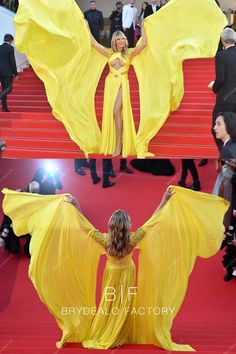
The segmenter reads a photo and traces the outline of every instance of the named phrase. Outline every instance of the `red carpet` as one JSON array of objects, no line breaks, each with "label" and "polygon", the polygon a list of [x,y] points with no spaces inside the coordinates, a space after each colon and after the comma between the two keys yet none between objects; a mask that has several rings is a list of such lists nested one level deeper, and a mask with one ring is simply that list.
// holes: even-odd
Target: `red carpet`
[{"label": "red carpet", "polygon": [[[77,145],[71,141],[62,124],[54,119],[50,112],[51,110],[47,101],[43,84],[31,70],[25,70],[20,76],[19,80],[15,82],[13,92],[9,97],[9,105],[10,113],[0,112],[0,136],[6,141],[8,148],[2,157],[9,158],[78,158],[81,154]],[[184,62],[185,96],[179,109],[171,114],[166,123],[151,143],[150,150],[160,157],[180,158],[184,157],[188,158],[215,157],[219,156],[210,132],[211,128],[211,114],[215,100],[214,95],[207,87],[208,83],[214,79],[214,63],[212,59],[199,59]],[[133,70],[129,71],[133,111],[136,127],[139,125],[139,105],[138,84]],[[101,125],[104,80],[107,72],[106,68],[97,89],[96,102],[96,110],[99,121]]]},{"label": "red carpet", "polygon": [[[221,265],[221,253],[208,260],[199,259],[190,278],[187,294],[182,308],[175,321],[172,333],[175,340],[180,343],[187,343],[193,346],[200,354],[225,354],[236,353],[235,321],[236,311],[234,303],[235,293],[235,279],[228,283],[223,282],[224,271]],[[89,352],[78,345],[69,345],[64,349],[56,351],[55,342],[60,336],[60,332],[57,327],[54,320],[40,301],[27,275],[28,261],[22,252],[19,256],[9,256],[5,254],[4,250],[0,248],[0,280],[1,284],[0,309],[0,353],[13,354],[29,354],[84,353]],[[79,176],[73,172],[73,161],[67,160],[57,160],[56,162],[62,173],[62,178],[64,186],[63,192],[69,192],[77,196],[80,201],[83,212],[94,225],[101,230],[106,230],[107,221],[112,212],[118,208],[122,208],[128,211],[131,216],[133,229],[139,227],[154,211],[167,185],[176,184],[179,178],[179,169],[180,163],[177,159],[174,163],[177,168],[177,174],[172,177],[158,177],[138,172],[133,175],[118,174],[116,187],[105,190],[101,188],[101,184],[93,185],[88,174],[84,177]],[[28,184],[34,173],[34,169],[46,162],[38,160],[0,160],[0,187],[21,188]],[[199,170],[203,191],[211,192],[216,176],[214,168],[214,162],[210,161],[208,165]],[[153,346],[126,345],[121,348],[107,351],[109,353],[146,353],[155,351],[161,353],[165,352]],[[101,176],[101,161],[98,161],[98,171]],[[115,161],[115,171],[118,172],[118,162]]]}]

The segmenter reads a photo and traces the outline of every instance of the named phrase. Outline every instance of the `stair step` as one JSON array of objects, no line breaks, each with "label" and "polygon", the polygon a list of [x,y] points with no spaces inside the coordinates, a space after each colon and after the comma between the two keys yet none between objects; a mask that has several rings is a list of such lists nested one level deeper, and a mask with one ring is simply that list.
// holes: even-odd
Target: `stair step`
[{"label": "stair step", "polygon": [[[7,150],[3,153],[3,157],[40,157],[51,156],[55,153],[57,157],[69,157],[81,155],[80,149],[69,137],[62,124],[52,116],[50,107],[47,101],[43,82],[39,80],[35,73],[29,68],[19,75],[19,80],[14,82],[13,92],[9,97],[9,103],[10,113],[0,112],[0,136],[7,142]],[[171,114],[167,121],[158,134],[152,141],[149,150],[153,151],[163,158],[169,156],[173,158],[185,157],[217,157],[218,153],[211,135],[211,117],[216,96],[207,87],[208,83],[214,79],[214,59],[198,59],[184,61],[185,95],[179,109]],[[132,66],[129,73],[133,114],[137,130],[139,123],[140,115],[138,83]],[[106,65],[97,88],[96,99],[96,112],[99,125],[101,126],[103,106],[104,82],[109,69]]]}]

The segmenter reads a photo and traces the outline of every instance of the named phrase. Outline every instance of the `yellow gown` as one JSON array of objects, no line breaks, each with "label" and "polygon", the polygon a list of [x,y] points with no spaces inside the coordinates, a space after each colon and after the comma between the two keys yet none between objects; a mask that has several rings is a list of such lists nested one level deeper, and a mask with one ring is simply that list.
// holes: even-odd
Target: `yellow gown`
[{"label": "yellow gown", "polygon": [[[87,348],[103,349],[107,349],[111,347],[115,347],[129,342],[129,336],[130,330],[134,325],[134,316],[131,315],[131,311],[135,304],[136,276],[136,270],[135,265],[132,259],[132,253],[120,259],[107,255],[108,260],[105,268],[103,277],[102,296],[97,313],[92,322],[91,327],[82,345]],[[130,245],[134,248],[146,233],[141,229],[130,235]],[[95,239],[105,250],[108,242],[108,236],[95,231],[91,238]]]},{"label": "yellow gown", "polygon": [[[104,251],[106,236],[102,236],[70,203],[65,202],[66,195],[45,196],[12,191],[4,189],[3,211],[12,219],[15,233],[19,235],[28,233],[32,235],[30,247],[31,258],[29,270],[29,275],[40,297],[56,320],[62,331],[62,339],[56,344],[59,349],[65,342],[78,342],[87,347],[106,348],[125,343],[153,344],[166,350],[187,351],[194,350],[190,346],[174,343],[171,338],[172,323],[184,299],[189,277],[193,268],[197,256],[206,258],[215,254],[221,246],[224,231],[223,218],[230,203],[219,197],[203,193],[198,193],[178,187],[172,187],[175,193],[167,204],[156,214],[151,217],[133,236],[134,245],[139,241],[138,246],[140,250],[138,263],[137,292],[132,299],[127,298],[127,288],[133,288],[135,275],[131,254],[119,261],[113,257],[109,257],[103,277],[103,287],[125,288],[123,300],[126,307],[130,307],[132,311],[124,311],[121,302],[121,291],[110,306],[104,302],[104,292],[96,315],[96,292],[97,272],[100,256]],[[156,311],[163,308],[173,309],[164,314]],[[122,311],[117,315],[114,311],[115,307]],[[106,306],[107,306],[111,313],[105,314]]]},{"label": "yellow gown", "polygon": [[[94,104],[96,88],[107,60],[91,47],[90,36],[81,11],[74,0],[64,0],[59,4],[57,0],[44,0],[38,1],[20,0],[19,8],[15,17],[16,41],[16,46],[18,50],[25,53],[35,71],[45,85],[47,96],[55,117],[62,122],[70,135],[71,139],[77,143],[87,156],[90,153],[111,152],[115,139],[113,122],[110,115],[105,118],[102,136],[97,121]],[[171,0],[153,15],[145,19],[145,25],[147,37],[147,47],[132,60],[139,84],[140,104],[140,120],[139,127],[135,141],[135,153],[141,158],[148,156],[148,146],[150,141],[157,133],[168,117],[170,112],[178,108],[182,99],[184,92],[182,64],[185,59],[213,57],[216,52],[222,30],[227,23],[225,16],[213,0],[198,0],[196,5],[196,0]],[[124,156],[133,152],[134,129],[129,115],[127,122],[125,113],[124,122],[125,127],[123,140]],[[106,111],[106,105],[110,106],[114,101],[113,93],[112,96],[107,95],[104,104]],[[131,141],[126,147],[127,135]]]},{"label": "yellow gown", "polygon": [[[112,53],[109,58],[108,61],[110,71],[105,82],[105,87],[103,108],[102,131],[102,136],[101,153],[105,154],[112,154],[115,152],[116,140],[116,130],[113,112],[116,99],[120,88],[121,88],[123,105],[122,110],[123,127],[122,150],[122,156],[126,157],[130,155],[136,155],[136,150],[135,146],[136,140],[136,135],[130,99],[130,92],[129,87],[128,72],[130,65],[130,56],[132,50],[128,50],[126,57],[123,57],[121,53]],[[119,59],[124,65],[117,70],[112,66],[112,62],[116,59]]]}]

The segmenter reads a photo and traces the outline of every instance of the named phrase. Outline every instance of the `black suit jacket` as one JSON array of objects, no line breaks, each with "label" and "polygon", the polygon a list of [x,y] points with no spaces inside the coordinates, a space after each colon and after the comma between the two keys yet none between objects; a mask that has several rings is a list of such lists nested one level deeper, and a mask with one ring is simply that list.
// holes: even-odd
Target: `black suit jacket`
[{"label": "black suit jacket", "polygon": [[216,70],[216,79],[213,86],[213,90],[217,95],[216,104],[236,104],[236,46],[231,46],[227,50],[219,51],[216,56],[215,62]]},{"label": "black suit jacket", "polygon": [[[153,14],[153,10],[151,5],[148,5],[145,10],[144,14],[144,18],[145,18]],[[159,6],[156,6],[156,11],[157,11],[161,8]]]},{"label": "black suit jacket", "polygon": [[235,141],[229,140],[222,149],[221,152],[220,156],[221,160],[228,160],[232,158],[236,158],[236,143]]},{"label": "black suit jacket", "polygon": [[97,10],[86,10],[84,14],[85,19],[88,21],[90,29],[92,33],[96,33],[104,29],[104,21],[102,12]]},{"label": "black suit jacket", "polygon": [[2,43],[4,44],[0,45],[0,76],[7,76],[12,77],[13,75],[17,76],[17,70],[14,52],[14,48],[9,44],[7,43]]}]

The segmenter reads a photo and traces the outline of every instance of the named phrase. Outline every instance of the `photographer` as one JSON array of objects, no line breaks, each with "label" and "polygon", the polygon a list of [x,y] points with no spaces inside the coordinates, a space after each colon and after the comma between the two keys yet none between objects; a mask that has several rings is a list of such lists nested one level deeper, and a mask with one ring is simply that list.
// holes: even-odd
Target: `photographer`
[{"label": "photographer", "polygon": [[[13,230],[12,220],[6,215],[4,215],[2,224],[0,228],[0,246],[1,248],[4,244],[5,245],[5,249],[7,253],[19,254],[20,250],[20,239],[24,237],[26,240],[24,247],[24,251],[26,256],[30,259],[30,255],[29,248],[31,236],[29,234],[20,236],[20,238],[18,237],[15,234]],[[33,181],[25,188],[18,191],[22,192],[35,193],[39,193],[39,190],[40,186],[38,182],[34,181]]]},{"label": "photographer", "polygon": [[40,186],[39,194],[47,195],[51,195],[56,194],[56,190],[62,190],[63,186],[61,181],[60,172],[58,168],[57,168],[50,170],[46,169],[48,168],[39,167],[35,172],[35,174],[32,180],[38,182]]}]

